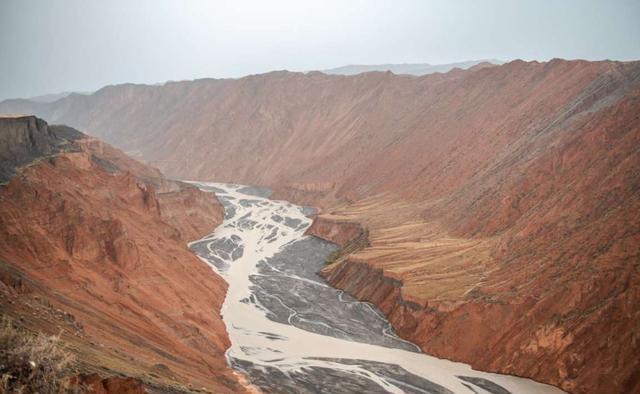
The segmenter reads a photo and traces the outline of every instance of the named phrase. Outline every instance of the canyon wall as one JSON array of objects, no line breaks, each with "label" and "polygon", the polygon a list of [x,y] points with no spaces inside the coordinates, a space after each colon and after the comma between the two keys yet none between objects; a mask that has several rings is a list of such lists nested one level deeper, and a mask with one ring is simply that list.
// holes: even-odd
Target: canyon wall
[{"label": "canyon wall", "polygon": [[[475,262],[487,252],[486,246],[470,245],[467,240],[452,240],[446,234],[429,241],[423,239],[418,247],[403,240],[402,245],[381,241],[376,233],[372,239],[372,247],[348,255],[328,265],[320,274],[333,286],[344,290],[361,300],[371,302],[379,306],[399,335],[417,344],[427,353],[443,358],[469,363],[476,369],[529,377],[556,385],[570,392],[583,393],[638,392],[638,366],[634,359],[637,350],[638,316],[638,268],[636,264],[604,274],[583,266],[594,275],[590,280],[579,279],[572,284],[558,288],[548,277],[541,279],[536,271],[525,264],[513,264],[510,269],[530,274],[531,287],[538,287],[541,294],[527,294],[514,287],[515,280],[496,277],[491,271],[502,267],[493,264],[487,265]],[[344,224],[338,223],[332,232],[340,231]]]},{"label": "canyon wall", "polygon": [[91,95],[73,95],[53,103],[34,103],[23,100],[9,100],[0,104],[0,112],[38,114],[51,123],[63,123],[76,127],[158,167],[168,176],[191,179],[228,181],[271,186],[304,185],[333,185],[334,190],[324,190],[341,198],[359,198],[380,192],[391,192],[418,199],[442,198],[478,178],[483,171],[506,167],[529,158],[522,154],[537,155],[539,150],[526,150],[533,143],[545,138],[555,139],[564,136],[575,120],[601,106],[613,105],[638,85],[639,63],[567,61],[555,60],[545,63],[515,61],[501,66],[416,77],[375,72],[351,76],[330,76],[316,72],[306,73],[275,72],[235,79],[172,82],[161,86],[123,85],[106,87]]},{"label": "canyon wall", "polygon": [[[136,163],[111,147],[101,146],[108,154],[100,155],[97,143],[80,136],[65,142],[73,148],[37,158],[14,169],[16,173],[0,190],[0,303],[3,313],[31,330],[59,334],[77,358],[81,371],[103,375],[125,375],[136,379],[151,389],[182,391],[205,388],[214,392],[236,392],[245,390],[226,363],[225,354],[229,341],[220,313],[227,286],[225,282],[188,250],[186,242],[207,233],[222,222],[223,209],[213,196],[183,184],[172,185],[172,192],[158,194],[154,184],[146,182],[135,174],[156,175],[157,171]],[[8,120],[0,118],[0,135],[5,135],[5,124],[28,135],[54,135],[57,129],[32,116]],[[166,180],[156,179],[155,184],[166,184]],[[56,144],[65,139],[55,135]]]},{"label": "canyon wall", "polygon": [[[333,284],[381,305],[400,334],[416,341],[428,353],[470,363],[479,368],[526,376],[579,393],[637,391],[640,383],[639,339],[640,216],[640,62],[553,61],[544,63],[516,61],[504,65],[416,77],[375,72],[351,76],[276,72],[233,80],[203,80],[168,83],[162,86],[123,85],[107,87],[89,96],[73,95],[50,104],[15,100],[0,103],[0,111],[37,113],[52,121],[76,125],[179,178],[238,182],[274,187],[276,197],[319,206],[324,210],[312,232],[342,243],[348,239],[343,221],[350,220],[369,231],[369,245],[339,259],[324,273]],[[341,218],[337,231],[331,228],[334,218]]]}]

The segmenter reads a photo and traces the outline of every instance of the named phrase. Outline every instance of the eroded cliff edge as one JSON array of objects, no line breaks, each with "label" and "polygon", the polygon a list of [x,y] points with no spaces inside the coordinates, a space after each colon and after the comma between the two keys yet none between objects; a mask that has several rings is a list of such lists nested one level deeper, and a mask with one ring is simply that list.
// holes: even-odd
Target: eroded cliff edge
[{"label": "eroded cliff edge", "polygon": [[157,171],[134,161],[114,148],[76,132],[69,139],[58,126],[50,126],[35,117],[0,118],[0,138],[9,137],[2,163],[6,174],[14,174],[0,190],[0,303],[3,313],[30,330],[58,334],[77,357],[79,371],[132,377],[152,388],[177,391],[205,388],[214,392],[236,392],[244,390],[223,356],[230,342],[219,313],[226,292],[226,283],[187,249],[186,243],[210,231],[222,222],[223,209],[211,194],[205,194],[191,186],[162,179]]},{"label": "eroded cliff edge", "polygon": [[[342,245],[342,251],[331,258],[320,274],[333,286],[343,290],[361,300],[374,303],[381,309],[400,336],[417,344],[428,354],[470,364],[476,369],[527,377],[577,393],[606,392],[634,392],[638,390],[637,364],[634,360],[638,344],[638,314],[637,301],[640,296],[637,264],[601,272],[586,268],[592,277],[588,285],[577,282],[558,289],[549,283],[550,279],[521,261],[514,261],[509,268],[530,276],[530,286],[539,290],[525,292],[515,287],[493,254],[499,244],[493,239],[459,239],[444,233],[433,223],[412,223],[389,227],[369,222],[370,232],[366,230],[353,218],[351,224],[343,217],[332,215],[319,215],[307,233]],[[579,273],[571,271],[574,279]]]}]

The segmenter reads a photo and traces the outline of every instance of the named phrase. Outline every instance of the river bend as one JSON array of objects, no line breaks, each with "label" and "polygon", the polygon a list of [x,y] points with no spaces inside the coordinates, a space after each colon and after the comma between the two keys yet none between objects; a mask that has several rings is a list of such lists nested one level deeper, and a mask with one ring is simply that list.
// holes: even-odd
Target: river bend
[{"label": "river bend", "polygon": [[507,394],[512,393],[563,393],[559,389],[522,378],[474,371],[468,365],[435,358],[422,353],[417,346],[398,337],[386,319],[374,305],[362,302],[330,286],[316,274],[323,266],[326,257],[338,247],[315,237],[303,236],[311,221],[308,216],[314,210],[287,202],[267,199],[270,193],[267,189],[237,185],[193,182],[202,190],[215,193],[225,208],[225,221],[212,234],[191,243],[190,248],[229,283],[228,292],[221,311],[232,344],[226,355],[230,365],[248,376],[251,382],[267,392],[288,393],[463,393]]}]

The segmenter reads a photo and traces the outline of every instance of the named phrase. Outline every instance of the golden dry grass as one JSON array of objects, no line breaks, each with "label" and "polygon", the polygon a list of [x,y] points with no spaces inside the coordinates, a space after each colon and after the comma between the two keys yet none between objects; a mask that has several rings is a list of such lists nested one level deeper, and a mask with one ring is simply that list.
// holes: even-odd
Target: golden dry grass
[{"label": "golden dry grass", "polygon": [[35,393],[50,394],[69,391],[67,376],[71,371],[75,358],[63,345],[59,337],[46,335],[42,333],[34,334],[15,326],[12,320],[3,315],[0,325],[0,392],[13,393]]},{"label": "golden dry grass", "polygon": [[391,194],[383,194],[370,197],[352,204],[341,204],[330,209],[322,217],[338,221],[344,220],[357,221],[369,230],[370,246],[350,255],[349,259],[353,261],[365,262],[377,268],[382,268],[386,276],[401,280],[403,284],[402,294],[413,299],[436,301],[454,301],[462,299],[468,292],[480,284],[493,265],[490,252],[493,241],[489,239],[466,239],[449,236],[439,223],[426,221],[421,218],[421,214],[431,203],[415,203],[404,201]]}]

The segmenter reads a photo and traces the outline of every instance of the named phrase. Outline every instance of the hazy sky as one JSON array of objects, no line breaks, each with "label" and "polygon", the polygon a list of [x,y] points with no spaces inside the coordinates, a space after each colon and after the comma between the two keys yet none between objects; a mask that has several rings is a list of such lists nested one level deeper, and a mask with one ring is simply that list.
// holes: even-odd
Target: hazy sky
[{"label": "hazy sky", "polygon": [[640,0],[574,0],[496,1],[358,0],[315,1],[291,0],[282,1],[108,0],[0,0],[0,99],[69,91],[91,91],[108,84],[128,82],[146,83],[207,77],[233,77],[279,69],[300,70],[321,69],[350,64],[425,62],[434,64],[476,59],[496,58],[509,61],[515,58],[545,60],[555,57],[570,58],[629,60],[640,59]]}]

